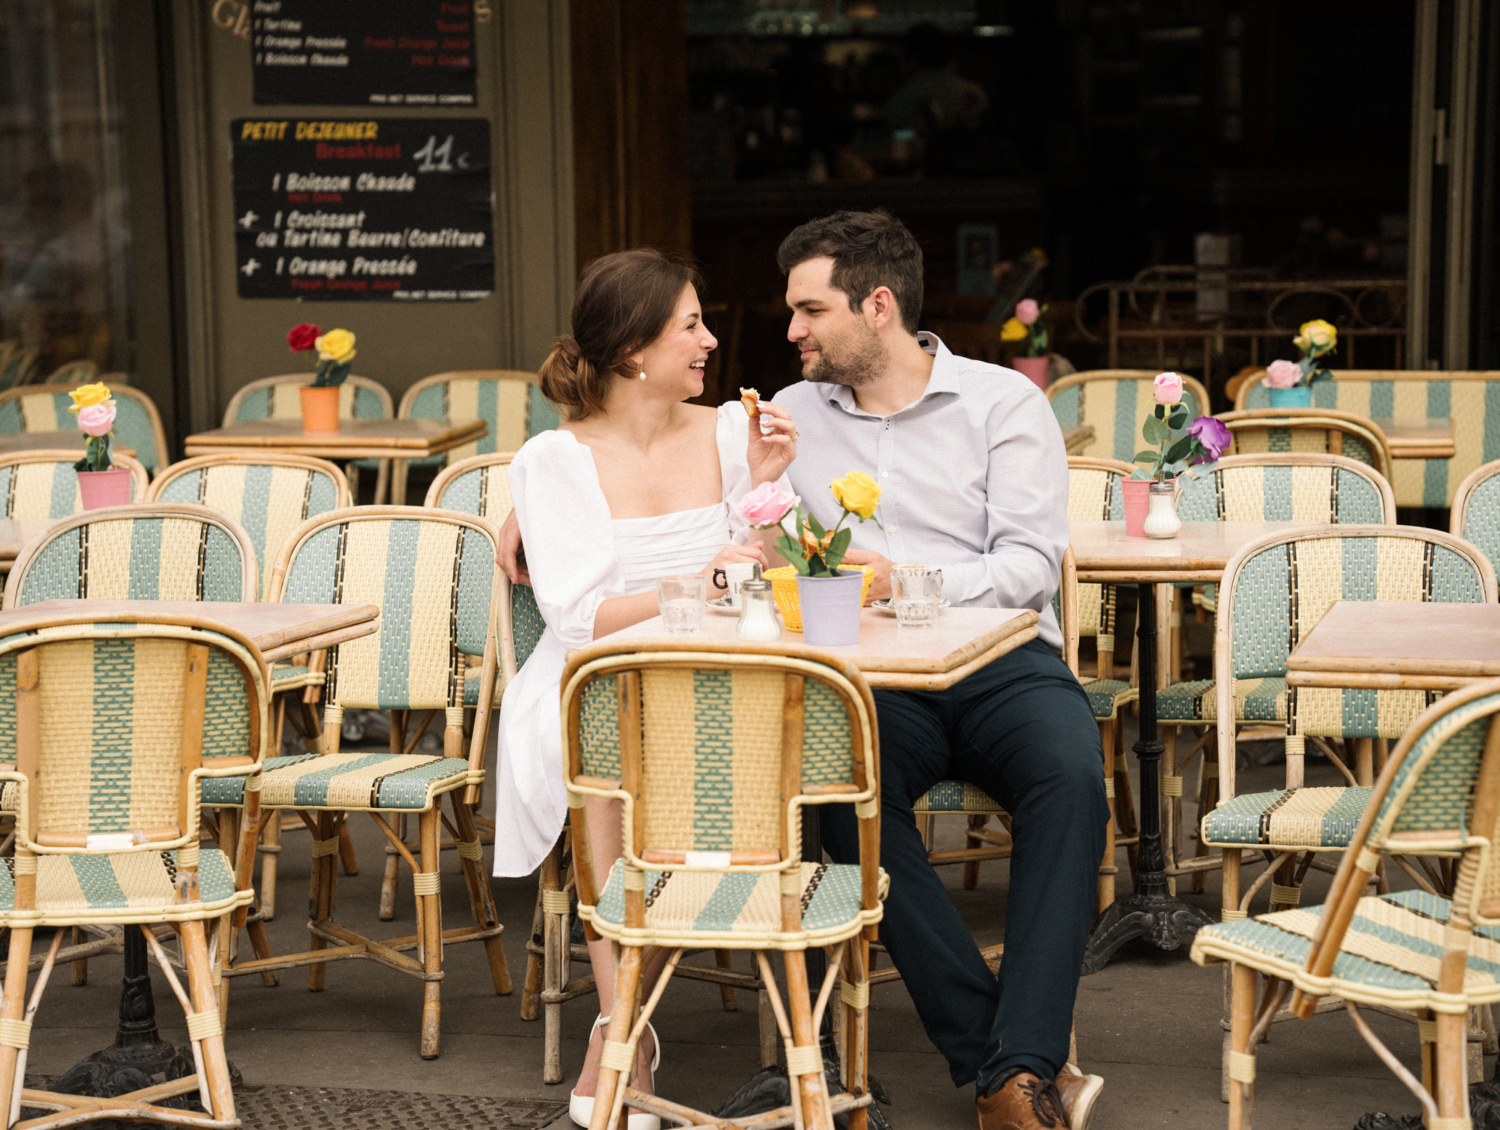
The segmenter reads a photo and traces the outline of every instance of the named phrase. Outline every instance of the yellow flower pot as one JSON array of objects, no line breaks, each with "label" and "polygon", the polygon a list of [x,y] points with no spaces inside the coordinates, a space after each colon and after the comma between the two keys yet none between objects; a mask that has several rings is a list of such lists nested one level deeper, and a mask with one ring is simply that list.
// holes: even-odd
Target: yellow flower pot
[{"label": "yellow flower pot", "polygon": [[[800,632],[802,628],[799,594],[796,582],[797,572],[791,565],[765,570],[762,577],[772,583],[774,596],[786,627],[790,630]],[[863,573],[863,584],[861,594],[861,604],[867,603],[869,588],[873,581],[874,572],[871,566],[840,566],[840,572],[851,572],[860,569]]]}]

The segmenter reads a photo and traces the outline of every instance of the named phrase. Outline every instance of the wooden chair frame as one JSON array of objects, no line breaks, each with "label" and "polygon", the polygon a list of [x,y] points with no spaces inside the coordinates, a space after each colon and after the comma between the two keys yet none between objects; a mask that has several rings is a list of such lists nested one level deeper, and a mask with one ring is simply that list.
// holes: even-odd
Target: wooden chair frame
[{"label": "wooden chair frame", "polygon": [[[268,669],[256,645],[240,632],[206,618],[112,615],[109,627],[98,625],[89,614],[41,615],[14,628],[31,634],[0,646],[0,653],[16,655],[16,768],[0,775],[16,787],[15,911],[0,917],[11,928],[0,1017],[0,1102],[4,1102],[4,1125],[15,1125],[22,1103],[51,1112],[25,1122],[28,1127],[62,1126],[111,1118],[202,1127],[237,1125],[224,1037],[228,984],[216,987],[205,923],[218,918],[219,957],[227,954],[231,932],[244,926],[251,893],[252,844],[246,833],[255,823],[258,791],[246,789],[246,819],[226,846],[237,892],[228,910],[200,908],[197,880],[201,782],[207,778],[258,775],[268,733]],[[41,650],[56,643],[118,638],[174,638],[187,643],[178,822],[174,827],[133,832],[134,844],[104,848],[89,844],[93,836],[48,831],[39,826],[39,797],[47,785],[41,770]],[[103,921],[141,929],[185,1012],[197,1073],[108,1099],[23,1089],[30,1026],[67,932],[57,928],[28,1004],[26,993],[34,928]],[[176,883],[181,901],[173,906],[50,914],[35,909],[38,855],[112,856],[172,850],[178,850]],[[229,655],[246,680],[249,716],[247,753],[204,760],[202,753],[209,650]],[[187,987],[182,985],[150,924],[168,922],[180,937]],[[201,1114],[165,1107],[161,1101],[196,1092],[208,1113]]]},{"label": "wooden chair frame", "polygon": [[[577,814],[588,796],[619,800],[624,805],[624,920],[617,939],[616,995],[604,1049],[591,1130],[617,1127],[625,1105],[673,1120],[707,1125],[715,1116],[628,1087],[629,1068],[645,1026],[687,947],[705,945],[754,951],[785,1046],[793,1105],[759,1116],[757,1121],[790,1120],[794,1126],[832,1130],[834,1114],[847,1113],[850,1130],[865,1130],[867,1124],[868,960],[880,916],[878,739],[873,696],[859,671],[836,655],[805,648],[686,641],[655,644],[646,652],[633,643],[597,643],[571,652],[561,680],[569,806]],[[619,678],[622,717],[631,723],[640,720],[641,673],[657,668],[721,670],[752,669],[781,672],[785,678],[780,775],[779,851],[727,852],[727,859],[653,848],[646,842],[643,747],[633,725],[620,726],[620,780],[584,776],[580,743],[582,689],[601,674]],[[781,930],[767,935],[657,931],[647,927],[643,869],[665,865],[684,872],[781,873]],[[804,929],[800,904],[801,806],[828,803],[855,804],[860,844],[861,912],[855,925],[812,935]],[[851,783],[804,787],[802,783],[803,688],[808,677],[832,688],[843,698],[852,732]],[[828,1096],[818,1033],[835,981],[842,974],[847,988],[840,993],[845,1014],[847,1094]],[[586,820],[571,821],[581,914],[596,938],[598,891]],[[647,946],[673,950],[649,999],[641,1006],[638,997]],[[805,949],[814,944],[834,947],[815,1006],[806,976]],[[785,965],[788,1008],[783,1008],[766,953],[781,950]]]},{"label": "wooden chair frame", "polygon": [[[1456,489],[1450,517],[1450,532],[1457,537],[1462,537],[1462,531],[1466,525],[1468,507],[1473,494],[1481,484],[1500,474],[1500,459],[1483,464],[1468,474],[1460,483]],[[1500,571],[1499,563],[1496,571]]]},{"label": "wooden chair frame", "polygon": [[[484,760],[493,707],[493,684],[498,666],[497,621],[493,613],[487,619],[477,717],[466,751],[461,708],[445,710],[444,756],[468,761],[463,781],[433,794],[426,809],[417,811],[420,831],[415,854],[380,810],[366,808],[376,826],[413,870],[417,917],[417,934],[382,940],[367,938],[333,920],[338,837],[350,810],[313,806],[292,809],[314,834],[314,866],[309,926],[312,948],[307,952],[236,963],[225,970],[226,977],[271,973],[284,968],[307,967],[310,991],[323,989],[328,962],[367,958],[425,983],[420,1052],[428,1060],[439,1055],[442,957],[445,944],[482,941],[496,993],[508,996],[512,988],[501,936],[504,928],[498,918],[472,813],[484,775]],[[496,551],[498,528],[484,519],[449,511],[397,506],[363,506],[328,512],[302,524],[284,543],[273,570],[272,600],[281,601],[289,567],[305,541],[325,527],[364,521],[402,520],[453,524],[480,532]],[[452,835],[460,855],[475,926],[443,929],[440,899],[440,846],[445,823],[441,800],[446,793],[453,811]],[[407,733],[410,711],[392,711],[391,751],[396,755],[413,751],[435,710]],[[326,707],[321,754],[338,754],[342,707],[331,701]],[[490,595],[491,609],[501,597],[505,573],[496,567]],[[255,834],[258,838],[279,808],[266,802]]]},{"label": "wooden chair frame", "polygon": [[[259,378],[244,385],[233,394],[225,410],[223,426],[229,426],[237,422],[237,416],[243,402],[252,394],[260,390],[283,384],[310,385],[313,373],[292,373]],[[353,388],[363,389],[375,395],[381,403],[385,420],[394,418],[393,401],[389,391],[374,379],[351,374],[345,380]],[[380,460],[375,491],[375,505],[381,505],[385,500],[391,474],[391,460]],[[352,492],[357,494],[358,470],[351,461],[346,477]]]},{"label": "wooden chair frame", "polygon": [[[1424,1106],[1424,1124],[1433,1130],[1459,1130],[1470,1125],[1467,1084],[1470,1078],[1468,1014],[1500,998],[1500,991],[1492,985],[1473,991],[1466,984],[1467,957],[1473,926],[1500,923],[1500,900],[1484,899],[1477,880],[1483,867],[1494,867],[1490,838],[1500,813],[1500,703],[1490,704],[1487,738],[1479,761],[1468,828],[1396,834],[1386,825],[1371,848],[1377,818],[1415,744],[1470,703],[1500,694],[1500,680],[1487,680],[1450,694],[1425,710],[1398,744],[1383,769],[1348,848],[1343,853],[1316,928],[1305,964],[1299,969],[1276,967],[1263,970],[1231,959],[1231,950],[1217,952],[1212,938],[1194,943],[1195,961],[1230,960],[1230,1028],[1225,1045],[1232,1062],[1228,1095],[1230,1130],[1249,1130],[1253,1105],[1256,1048],[1273,1022],[1344,1007],[1367,1043]],[[1431,1034],[1422,1034],[1422,1081],[1417,1080],[1364,1022],[1347,986],[1337,988],[1344,997],[1328,996],[1336,982],[1334,966],[1359,903],[1376,874],[1382,856],[1395,850],[1405,855],[1458,857],[1449,918],[1445,923],[1436,993],[1371,994],[1364,1004],[1388,1012],[1399,1010]],[[1257,978],[1263,973],[1267,982],[1257,1002]],[[1443,998],[1440,1011],[1419,998]],[[1291,1003],[1282,1010],[1290,989]]]},{"label": "wooden chair frame", "polygon": [[1342,456],[1342,435],[1353,435],[1366,443],[1379,461],[1374,469],[1389,481],[1391,477],[1392,459],[1388,442],[1382,429],[1372,419],[1341,410],[1293,408],[1266,408],[1233,411],[1219,414],[1218,419],[1233,433],[1244,430],[1269,430],[1274,428],[1328,432],[1331,443],[1338,440],[1339,450],[1326,453]]},{"label": "wooden chair frame", "polygon": [[[420,392],[433,385],[455,380],[476,380],[519,381],[540,388],[539,373],[522,370],[493,369],[444,371],[422,378],[409,387],[402,396],[396,415],[400,419],[412,418],[411,413]],[[399,502],[404,502],[407,485],[408,467],[406,461],[397,461],[393,473],[391,498]],[[429,500],[437,484],[436,479],[427,493]],[[514,456],[514,452],[506,453],[495,452],[490,454]],[[441,469],[440,474],[456,464],[451,463]],[[489,455],[476,455],[468,458],[489,458]]]},{"label": "wooden chair frame", "polygon": [[[55,449],[51,450],[44,449],[0,454],[0,468],[35,463],[65,463],[71,466],[77,462],[81,453],[76,450]],[[133,457],[112,452],[110,456],[112,465],[126,468],[131,472],[132,486],[132,495],[138,502],[149,501],[150,495],[149,475],[144,466]]]},{"label": "wooden chair frame", "polygon": [[[159,413],[153,401],[145,393],[126,384],[105,381],[106,386],[114,398],[129,400],[139,405],[147,416],[158,463],[156,470],[158,474],[170,461],[165,434]],[[29,396],[61,393],[61,388],[44,385],[27,385],[13,387],[0,392],[0,407],[9,402]],[[145,464],[137,451],[136,461]],[[75,461],[79,453],[73,455]]]},{"label": "wooden chair frame", "polygon": [[61,520],[24,547],[18,555],[6,580],[2,608],[8,610],[17,607],[18,594],[36,558],[44,548],[60,536],[77,527],[118,519],[163,518],[178,518],[197,521],[219,529],[235,541],[244,561],[250,566],[243,574],[241,601],[249,603],[257,602],[258,579],[253,544],[239,523],[219,510],[193,504],[180,504],[155,502],[89,510]]}]

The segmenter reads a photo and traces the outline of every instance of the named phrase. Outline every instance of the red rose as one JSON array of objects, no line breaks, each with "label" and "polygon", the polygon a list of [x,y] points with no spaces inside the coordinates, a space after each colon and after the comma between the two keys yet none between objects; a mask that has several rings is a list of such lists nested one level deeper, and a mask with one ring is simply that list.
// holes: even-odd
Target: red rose
[{"label": "red rose", "polygon": [[323,332],[318,325],[310,323],[302,323],[293,327],[287,334],[287,341],[290,348],[293,352],[301,352],[313,349],[317,339]]}]

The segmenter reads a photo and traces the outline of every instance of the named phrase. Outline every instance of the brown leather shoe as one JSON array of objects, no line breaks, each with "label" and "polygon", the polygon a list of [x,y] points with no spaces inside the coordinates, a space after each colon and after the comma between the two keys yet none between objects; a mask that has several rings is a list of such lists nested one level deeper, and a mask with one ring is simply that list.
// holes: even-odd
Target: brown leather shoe
[{"label": "brown leather shoe", "polygon": [[1088,1130],[1094,1106],[1105,1084],[1101,1076],[1084,1074],[1071,1064],[1065,1066],[1055,1079],[1070,1130]]},{"label": "brown leather shoe", "polygon": [[1033,1074],[1024,1072],[1011,1077],[994,1095],[979,1097],[976,1102],[976,1130],[1070,1130],[1062,1098],[1056,1085]]}]

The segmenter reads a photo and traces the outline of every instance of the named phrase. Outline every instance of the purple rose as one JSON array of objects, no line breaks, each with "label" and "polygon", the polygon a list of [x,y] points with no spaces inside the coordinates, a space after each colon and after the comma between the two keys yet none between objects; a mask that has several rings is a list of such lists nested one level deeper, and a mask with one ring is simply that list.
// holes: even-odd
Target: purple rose
[{"label": "purple rose", "polygon": [[1222,422],[1211,416],[1200,416],[1190,423],[1187,429],[1188,434],[1193,437],[1204,450],[1205,456],[1202,461],[1211,462],[1216,461],[1232,445],[1232,437],[1230,431]]}]

